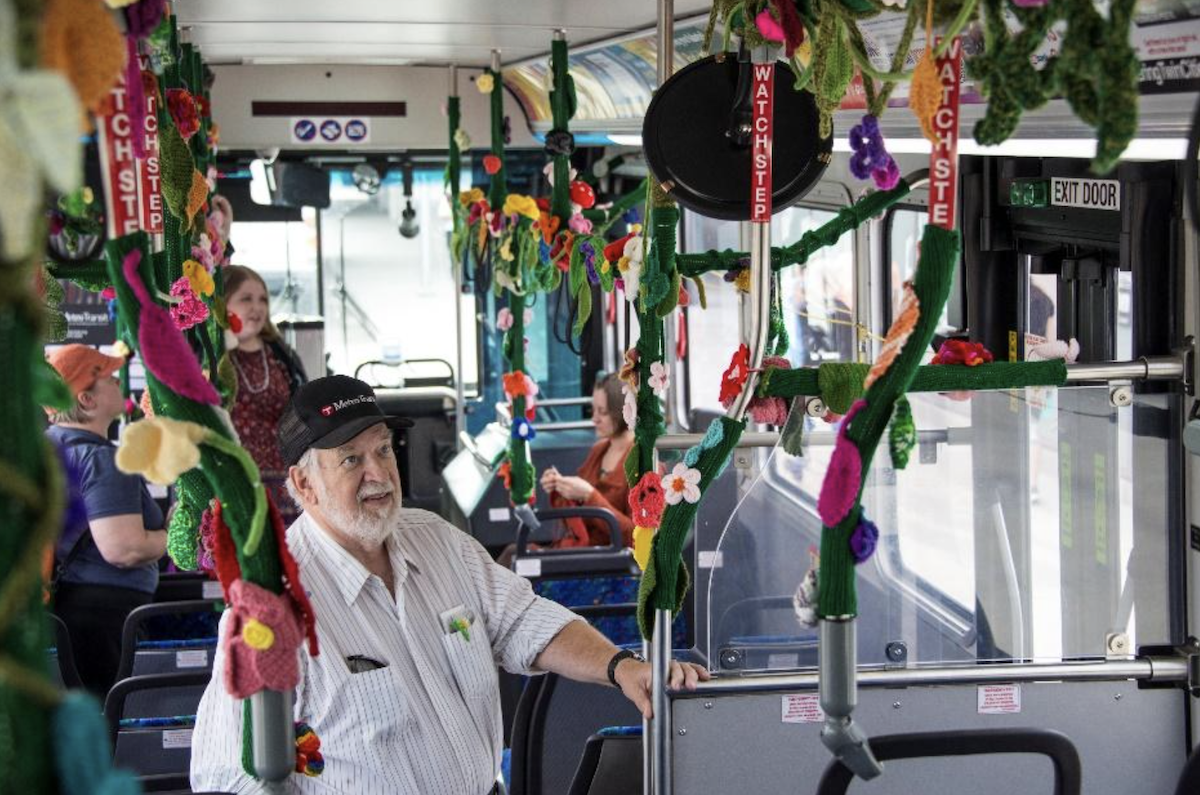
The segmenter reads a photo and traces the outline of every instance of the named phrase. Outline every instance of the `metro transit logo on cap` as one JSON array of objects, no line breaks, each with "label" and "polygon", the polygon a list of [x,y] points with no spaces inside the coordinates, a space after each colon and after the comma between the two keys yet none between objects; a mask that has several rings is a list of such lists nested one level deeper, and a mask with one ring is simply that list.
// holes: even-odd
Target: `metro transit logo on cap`
[{"label": "metro transit logo on cap", "polygon": [[331,417],[334,413],[350,406],[357,405],[363,403],[375,403],[377,398],[373,395],[362,395],[356,397],[339,400],[320,409],[320,413],[325,417]]}]

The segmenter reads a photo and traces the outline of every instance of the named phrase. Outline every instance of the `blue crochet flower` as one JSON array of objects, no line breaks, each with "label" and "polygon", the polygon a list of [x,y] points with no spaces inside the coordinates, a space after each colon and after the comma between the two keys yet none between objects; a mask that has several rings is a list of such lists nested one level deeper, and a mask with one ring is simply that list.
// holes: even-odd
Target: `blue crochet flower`
[{"label": "blue crochet flower", "polygon": [[512,422],[511,434],[514,439],[529,441],[536,437],[536,431],[531,423],[524,418],[518,418]]},{"label": "blue crochet flower", "polygon": [[550,265],[550,246],[546,244],[546,240],[538,240],[538,258],[541,259],[543,265]]}]

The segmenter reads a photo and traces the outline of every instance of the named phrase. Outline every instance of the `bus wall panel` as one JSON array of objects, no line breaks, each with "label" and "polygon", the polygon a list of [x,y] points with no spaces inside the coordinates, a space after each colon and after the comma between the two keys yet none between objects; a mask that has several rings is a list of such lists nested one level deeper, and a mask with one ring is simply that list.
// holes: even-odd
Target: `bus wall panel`
[{"label": "bus wall panel", "polygon": [[[213,114],[219,125],[222,150],[268,148],[382,151],[448,149],[448,125],[444,110],[449,90],[448,68],[427,67],[310,65],[214,65]],[[251,103],[258,102],[318,102],[405,103],[405,116],[371,116],[369,143],[321,146],[293,143],[291,131],[292,116],[254,116]],[[490,147],[489,99],[475,88],[473,80],[480,70],[460,69],[458,80],[463,129],[468,133],[476,150]],[[506,90],[504,108],[511,121],[513,147],[540,147],[529,131],[519,103]]]},{"label": "bus wall panel", "polygon": [[[977,687],[963,686],[860,690],[855,718],[870,735],[962,729],[1037,727],[1061,731],[1074,743],[1081,757],[1084,795],[1117,795],[1172,792],[1185,760],[1185,696],[1178,690],[1139,690],[1133,681],[1022,684],[1020,714],[980,715],[977,710]],[[674,786],[675,792],[750,792],[762,795],[794,795],[815,792],[823,771],[832,758],[819,739],[822,723],[782,723],[783,694],[755,693],[674,700],[673,709]],[[855,781],[850,788],[854,795],[962,795],[1004,795],[1052,791],[1052,766],[1044,756],[1018,755],[888,761],[884,775],[871,782]]]}]

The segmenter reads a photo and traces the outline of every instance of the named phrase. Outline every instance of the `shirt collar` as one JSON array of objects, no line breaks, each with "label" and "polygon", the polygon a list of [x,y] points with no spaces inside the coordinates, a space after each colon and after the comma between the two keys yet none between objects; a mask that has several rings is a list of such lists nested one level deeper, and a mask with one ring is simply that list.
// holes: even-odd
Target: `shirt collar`
[{"label": "shirt collar", "polygon": [[[304,513],[300,519],[304,521],[303,530],[306,536],[315,546],[316,555],[330,572],[347,606],[353,605],[365,585],[372,575],[363,564],[318,525],[315,519]],[[401,589],[407,578],[409,564],[400,547],[399,533],[395,530],[385,542],[397,590]]]}]

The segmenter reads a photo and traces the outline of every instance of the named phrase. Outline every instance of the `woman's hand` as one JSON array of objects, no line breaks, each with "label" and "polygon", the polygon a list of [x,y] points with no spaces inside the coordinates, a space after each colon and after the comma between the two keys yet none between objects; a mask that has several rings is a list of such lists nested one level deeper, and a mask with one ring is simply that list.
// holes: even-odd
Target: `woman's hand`
[{"label": "woman's hand", "polygon": [[561,477],[555,467],[548,467],[542,474],[540,480],[540,484],[542,488],[547,494],[551,494],[555,492],[557,484]]},{"label": "woman's hand", "polygon": [[556,474],[556,479],[554,485],[555,490],[566,499],[582,501],[588,499],[595,490],[594,486],[582,478],[574,476],[564,476]]}]

